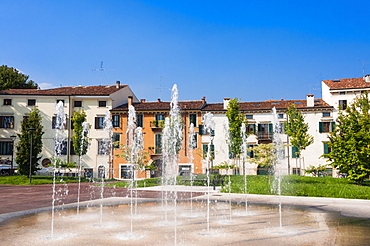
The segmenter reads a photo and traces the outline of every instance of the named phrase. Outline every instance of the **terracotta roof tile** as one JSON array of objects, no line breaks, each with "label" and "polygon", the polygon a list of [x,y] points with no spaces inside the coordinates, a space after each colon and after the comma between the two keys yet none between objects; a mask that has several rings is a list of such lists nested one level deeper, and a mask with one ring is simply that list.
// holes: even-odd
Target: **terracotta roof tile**
[{"label": "terracotta roof tile", "polygon": [[[136,111],[157,111],[164,110],[169,111],[171,107],[171,105],[170,107],[171,102],[165,102],[159,101],[161,102],[155,101],[157,102],[145,102],[133,103],[133,105]],[[180,101],[179,104],[179,108],[182,110],[186,109],[187,110],[199,110],[202,108],[204,103],[201,101]],[[112,110],[116,110],[121,111],[127,111],[128,109],[128,104],[124,104],[122,105],[117,107]]]},{"label": "terracotta roof tile", "polygon": [[324,82],[331,90],[340,89],[355,89],[366,88],[370,88],[370,83],[366,82],[365,82],[364,78],[360,77],[362,78],[350,78],[346,79],[330,80],[323,80],[323,84]]},{"label": "terracotta roof tile", "polygon": [[[321,108],[332,108],[332,107],[321,99],[315,99],[314,107],[307,107],[307,101],[305,100],[282,100],[280,101],[276,100],[272,100],[256,102],[240,102],[239,105],[239,109],[242,111],[267,110],[271,110],[274,106],[277,109],[286,109],[292,105],[290,104],[295,104],[297,108],[298,109]],[[226,111],[223,107],[223,103],[212,103],[206,105],[203,110],[206,111]]]},{"label": "terracotta roof tile", "polygon": [[16,89],[4,90],[0,91],[0,95],[35,95],[54,96],[52,95],[59,96],[75,95],[88,96],[107,96],[127,86],[128,85],[122,85],[118,88],[116,88],[116,85],[106,85],[102,86],[81,86],[67,87],[63,87],[51,89]]}]

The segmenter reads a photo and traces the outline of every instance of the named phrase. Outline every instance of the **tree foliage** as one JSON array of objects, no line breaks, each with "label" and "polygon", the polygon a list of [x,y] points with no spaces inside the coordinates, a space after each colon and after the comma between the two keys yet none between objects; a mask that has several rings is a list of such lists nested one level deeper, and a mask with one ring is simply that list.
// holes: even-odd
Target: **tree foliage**
[{"label": "tree foliage", "polygon": [[228,106],[226,115],[228,119],[229,125],[229,151],[231,154],[233,158],[240,156],[242,149],[242,141],[241,129],[242,123],[245,123],[245,125],[249,125],[244,114],[240,113],[239,106],[239,100],[236,98],[230,100]]},{"label": "tree foliage", "polygon": [[[23,119],[21,123],[21,133],[17,134],[19,139],[19,141],[16,146],[16,162],[18,165],[19,174],[28,176],[30,169],[30,148],[31,134],[32,136],[32,143],[31,174],[37,170],[38,161],[42,157],[38,155],[42,152],[42,146],[43,127],[41,123],[41,116],[39,111],[36,107],[31,110],[28,116]],[[35,130],[28,130],[32,128]]]},{"label": "tree foliage", "polygon": [[301,156],[302,149],[303,150],[305,150],[308,146],[312,144],[314,140],[313,137],[308,132],[309,127],[307,123],[304,122],[304,117],[300,111],[299,112],[293,103],[289,109],[288,107],[287,113],[288,119],[285,123],[285,132],[290,138],[291,144],[297,148],[297,152],[295,153],[297,156]]},{"label": "tree foliage", "polygon": [[257,164],[259,167],[268,168],[268,169],[273,168],[277,161],[277,158],[275,144],[271,143],[267,144],[260,144],[256,146],[249,148],[249,151],[253,151],[254,155],[254,157],[249,159],[250,162],[253,163]]},{"label": "tree foliage", "polygon": [[329,154],[322,155],[332,161],[331,165],[339,170],[340,173],[348,175],[347,178],[361,185],[367,177],[368,178],[370,174],[370,104],[368,94],[366,93],[355,99],[355,100],[344,112],[340,112],[335,129],[329,136],[330,141],[328,145],[331,150]]},{"label": "tree foliage", "polygon": [[[73,147],[76,154],[76,155],[81,156],[86,154],[88,149],[89,139],[87,136],[88,132],[88,129],[84,129],[84,124],[87,124],[86,119],[87,115],[86,115],[85,111],[81,110],[83,111],[78,111],[74,112],[72,116],[73,128],[74,135],[72,136],[73,142]],[[89,124],[88,127],[89,129]]]},{"label": "tree foliage", "polygon": [[23,74],[16,69],[5,65],[1,65],[3,66],[0,66],[0,90],[17,89],[37,89],[38,87],[37,83],[31,80],[29,80],[29,76]]}]

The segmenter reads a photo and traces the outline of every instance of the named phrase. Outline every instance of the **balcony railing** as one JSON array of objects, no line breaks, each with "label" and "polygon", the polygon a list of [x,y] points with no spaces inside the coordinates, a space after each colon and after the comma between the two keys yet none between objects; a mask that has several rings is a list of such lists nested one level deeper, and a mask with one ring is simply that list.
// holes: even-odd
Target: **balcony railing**
[{"label": "balcony railing", "polygon": [[257,132],[257,138],[260,140],[272,139],[273,137],[273,132]]},{"label": "balcony railing", "polygon": [[150,123],[150,127],[153,129],[160,129],[164,128],[164,120],[154,120],[156,121],[151,121]]},{"label": "balcony railing", "polygon": [[161,155],[162,153],[162,148],[156,147],[149,147],[149,154],[152,155]]}]

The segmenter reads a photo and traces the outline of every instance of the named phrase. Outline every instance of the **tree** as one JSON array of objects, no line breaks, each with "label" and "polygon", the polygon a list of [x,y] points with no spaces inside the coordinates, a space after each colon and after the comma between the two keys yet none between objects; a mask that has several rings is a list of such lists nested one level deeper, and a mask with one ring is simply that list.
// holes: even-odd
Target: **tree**
[{"label": "tree", "polygon": [[335,168],[339,169],[339,173],[346,174],[348,179],[354,181],[358,184],[362,184],[364,180],[368,178],[370,174],[370,113],[370,104],[368,94],[367,92],[359,97],[357,97],[353,103],[344,111],[340,112],[335,129],[329,136],[330,141],[327,145],[332,151],[322,156],[332,161],[331,165]]},{"label": "tree", "polygon": [[259,168],[263,168],[268,171],[269,175],[273,173],[274,166],[277,162],[277,158],[275,144],[271,143],[267,144],[260,144],[257,146],[252,147],[247,151],[253,151],[254,155],[254,157],[249,160],[252,163],[257,164]]},{"label": "tree", "polygon": [[229,144],[228,142],[230,155],[233,158],[238,158],[240,155],[242,150],[241,145],[242,147],[242,141],[241,129],[242,123],[245,123],[245,125],[248,125],[246,118],[244,114],[240,113],[239,106],[239,100],[235,98],[230,100],[228,106],[226,115],[228,119],[229,125]]},{"label": "tree", "polygon": [[291,145],[295,147],[296,150],[294,154],[301,160],[301,152],[307,148],[308,146],[312,144],[314,140],[313,137],[308,132],[309,127],[307,123],[304,122],[304,117],[300,111],[299,112],[293,103],[289,109],[288,107],[287,113],[288,119],[285,123],[285,133],[290,137]]},{"label": "tree", "polygon": [[[29,176],[30,174],[30,159],[31,135],[32,137],[32,146],[31,169],[31,174],[37,170],[38,161],[42,158],[38,155],[42,152],[42,135],[45,133],[42,131],[43,127],[41,124],[41,116],[39,111],[35,106],[28,115],[28,116],[23,119],[21,123],[21,133],[17,134],[20,141],[18,143],[16,147],[16,161],[18,165],[19,174]],[[33,128],[35,130],[29,130]]]},{"label": "tree", "polygon": [[[73,128],[74,135],[72,136],[73,142],[73,146],[75,154],[79,156],[79,157],[86,154],[88,149],[89,140],[87,136],[88,132],[88,130],[90,127],[86,120],[87,115],[86,115],[85,111],[81,110],[83,111],[78,111],[74,112],[72,116]],[[83,124],[88,124],[86,125]]]},{"label": "tree", "polygon": [[3,66],[0,66],[0,90],[17,89],[35,89],[39,88],[37,84],[33,80],[29,80],[29,76],[23,74],[16,69],[12,67],[9,67],[5,65],[1,65]]}]

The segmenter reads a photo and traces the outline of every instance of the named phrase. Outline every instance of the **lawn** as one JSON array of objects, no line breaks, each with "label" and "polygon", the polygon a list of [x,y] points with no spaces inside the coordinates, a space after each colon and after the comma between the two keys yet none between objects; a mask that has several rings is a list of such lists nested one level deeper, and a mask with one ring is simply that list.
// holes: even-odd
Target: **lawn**
[{"label": "lawn", "polygon": [[[29,182],[29,178],[25,176],[21,175],[15,175],[13,176],[1,176],[0,179],[0,185],[33,185],[48,184],[52,184],[53,182],[53,177],[51,176],[33,176],[32,179],[32,183]],[[56,179],[56,183],[74,183],[78,182],[78,177],[76,177],[58,176]],[[88,182],[89,180],[83,177],[81,177],[81,182]]]}]

